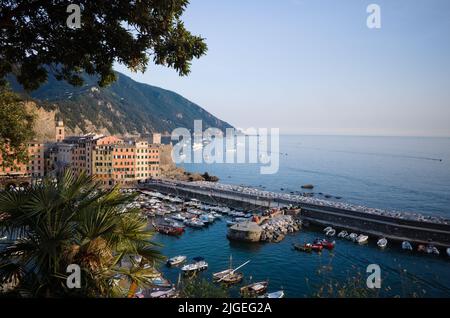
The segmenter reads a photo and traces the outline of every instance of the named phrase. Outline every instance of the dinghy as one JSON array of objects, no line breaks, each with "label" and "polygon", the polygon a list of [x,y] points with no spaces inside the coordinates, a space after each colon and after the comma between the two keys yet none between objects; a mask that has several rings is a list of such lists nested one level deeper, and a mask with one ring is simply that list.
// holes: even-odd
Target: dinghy
[{"label": "dinghy", "polygon": [[354,233],[351,233],[350,235],[346,237],[348,239],[353,241],[354,243],[358,237],[358,234]]},{"label": "dinghy", "polygon": [[345,231],[341,231],[337,236],[340,238],[346,238],[348,236],[348,232],[344,230]]},{"label": "dinghy", "polygon": [[326,232],[325,235],[329,236],[331,237],[335,235],[336,231],[336,230],[332,228]]},{"label": "dinghy", "polygon": [[385,248],[386,247],[388,242],[386,238],[382,238],[378,240],[377,243],[378,247],[383,248]]}]

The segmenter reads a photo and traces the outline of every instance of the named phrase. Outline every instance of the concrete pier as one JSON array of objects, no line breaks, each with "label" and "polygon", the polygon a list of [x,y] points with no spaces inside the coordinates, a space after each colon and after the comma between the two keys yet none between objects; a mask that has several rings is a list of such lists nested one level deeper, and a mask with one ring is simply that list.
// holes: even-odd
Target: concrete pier
[{"label": "concrete pier", "polygon": [[153,190],[186,198],[195,198],[203,202],[214,204],[221,204],[236,208],[242,208],[248,210],[261,210],[273,207],[279,207],[292,205],[301,207],[301,211],[298,217],[313,224],[331,226],[341,229],[351,230],[357,232],[363,232],[374,237],[385,237],[395,240],[407,240],[413,242],[427,244],[431,243],[439,246],[450,247],[450,224],[427,222],[393,217],[384,215],[372,214],[326,206],[303,203],[277,198],[272,199],[248,194],[219,189],[213,189],[183,182],[165,181],[160,180],[141,185],[141,189]]}]

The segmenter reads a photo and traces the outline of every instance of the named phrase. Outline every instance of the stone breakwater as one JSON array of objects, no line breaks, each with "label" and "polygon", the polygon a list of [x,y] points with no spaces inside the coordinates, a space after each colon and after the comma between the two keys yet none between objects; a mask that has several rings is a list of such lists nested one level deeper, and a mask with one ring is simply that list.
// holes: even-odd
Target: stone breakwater
[{"label": "stone breakwater", "polygon": [[[203,188],[220,190],[238,194],[255,196],[271,200],[285,201],[289,201],[296,205],[297,204],[312,204],[321,207],[328,207],[376,215],[392,217],[400,219],[434,223],[439,224],[450,224],[450,219],[444,218],[440,216],[425,215],[415,212],[408,212],[375,208],[368,207],[341,202],[330,201],[321,199],[308,197],[304,195],[298,195],[292,194],[271,192],[242,185],[235,185],[200,181],[198,182],[193,182],[190,184]],[[190,186],[189,182],[184,185]]]},{"label": "stone breakwater", "polygon": [[267,242],[279,242],[284,239],[286,234],[296,232],[300,230],[302,224],[301,220],[295,218],[289,215],[279,215],[264,222],[261,226],[262,231],[261,234],[260,241]]}]

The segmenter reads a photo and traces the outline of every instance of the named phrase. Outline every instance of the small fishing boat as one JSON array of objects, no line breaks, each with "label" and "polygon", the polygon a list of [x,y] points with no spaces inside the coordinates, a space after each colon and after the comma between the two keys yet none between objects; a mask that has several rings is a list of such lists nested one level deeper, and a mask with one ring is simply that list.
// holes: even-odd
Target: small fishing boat
[{"label": "small fishing boat", "polygon": [[377,242],[378,247],[383,248],[385,248],[386,247],[388,242],[386,238],[380,238]]},{"label": "small fishing boat", "polygon": [[362,244],[366,243],[368,240],[368,236],[361,234],[357,237],[356,241],[357,243]]},{"label": "small fishing boat", "polygon": [[156,289],[150,292],[148,295],[151,298],[176,298],[178,295],[178,293],[174,287],[173,288],[167,289]]},{"label": "small fishing boat", "polygon": [[354,243],[358,237],[358,234],[354,233],[352,233],[346,237],[348,240],[352,240]]},{"label": "small fishing boat", "polygon": [[412,251],[413,249],[413,248],[410,242],[406,241],[403,241],[402,244],[402,249]]},{"label": "small fishing boat", "polygon": [[337,236],[340,238],[346,238],[348,236],[348,232],[344,230],[345,231],[341,231]]},{"label": "small fishing boat", "polygon": [[334,248],[335,245],[335,241],[331,242],[324,239],[316,239],[314,242],[314,244],[317,244],[323,246],[323,248],[330,250]]},{"label": "small fishing boat", "polygon": [[279,290],[281,291],[271,292],[273,293],[267,293],[263,295],[258,297],[259,298],[284,298],[284,294],[285,295],[283,290]]},{"label": "small fishing boat", "polygon": [[184,223],[188,226],[196,228],[200,228],[205,226],[205,223],[200,220],[196,219],[197,218],[193,218],[189,220],[186,220]]},{"label": "small fishing boat", "polygon": [[439,255],[440,253],[438,249],[438,248],[433,245],[432,246],[431,244],[426,247],[426,253],[428,254],[432,254]]},{"label": "small fishing boat", "polygon": [[250,262],[251,261],[247,261],[235,269],[233,269],[232,264],[232,257],[230,254],[230,263],[229,268],[220,272],[214,273],[213,274],[213,280],[217,282],[221,282],[227,284],[233,284],[238,283],[242,280],[244,276],[242,272],[237,272],[238,269],[244,266]]},{"label": "small fishing boat", "polygon": [[312,248],[309,246],[304,245],[295,243],[293,245],[294,249],[298,250],[299,251],[310,253],[312,252]]},{"label": "small fishing boat", "polygon": [[176,256],[169,259],[168,258],[167,265],[170,266],[174,266],[178,265],[182,263],[186,260],[187,257],[185,256]]},{"label": "small fishing boat", "polygon": [[324,234],[331,237],[335,235],[336,234],[336,230],[332,228],[332,229],[329,230]]},{"label": "small fishing boat", "polygon": [[241,282],[244,276],[244,274],[240,272],[231,271],[231,272],[226,275],[224,275],[220,280],[219,278],[218,283],[219,281],[226,284],[235,284]]},{"label": "small fishing boat", "polygon": [[260,295],[266,292],[268,286],[268,282],[266,281],[260,281],[262,282],[257,282],[240,288],[240,292],[242,296],[248,296],[252,297]]},{"label": "small fishing boat", "polygon": [[182,227],[163,224],[153,224],[154,227],[156,231],[163,234],[177,236],[182,235],[184,231],[184,228]]},{"label": "small fishing boat", "polygon": [[199,217],[199,220],[206,224],[209,224],[214,222],[215,218],[211,215],[207,214],[204,214]]},{"label": "small fishing boat", "polygon": [[159,277],[152,278],[150,281],[150,285],[156,287],[163,288],[167,288],[172,287],[172,285],[170,281],[161,276],[157,276]]},{"label": "small fishing boat", "polygon": [[196,257],[193,259],[195,262],[190,264],[184,265],[181,269],[184,274],[188,274],[193,273],[200,271],[205,270],[208,268],[208,263],[201,257]]},{"label": "small fishing boat", "polygon": [[306,248],[309,248],[314,251],[319,252],[323,250],[321,249],[325,248],[321,245],[319,244],[315,244],[307,243],[303,246]]},{"label": "small fishing boat", "polygon": [[184,222],[186,218],[182,215],[179,213],[176,214],[172,216],[170,217],[175,220]]}]

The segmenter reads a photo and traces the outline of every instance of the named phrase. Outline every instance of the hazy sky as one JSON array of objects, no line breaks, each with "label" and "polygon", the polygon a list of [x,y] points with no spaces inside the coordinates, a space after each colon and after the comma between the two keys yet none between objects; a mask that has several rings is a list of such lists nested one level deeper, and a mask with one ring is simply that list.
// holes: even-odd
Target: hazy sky
[{"label": "hazy sky", "polygon": [[[183,17],[189,30],[206,38],[209,49],[207,55],[193,62],[192,73],[187,77],[179,77],[174,70],[150,65],[146,74],[134,74],[119,65],[115,68],[138,81],[172,90],[200,105],[213,114],[237,127],[279,127],[282,133],[379,135],[450,136],[450,0],[285,0],[192,0]],[[373,2],[381,7],[381,29],[368,29],[366,8]]]}]

